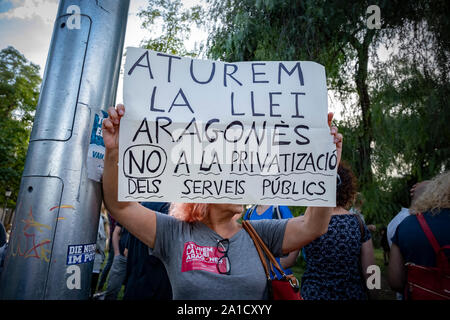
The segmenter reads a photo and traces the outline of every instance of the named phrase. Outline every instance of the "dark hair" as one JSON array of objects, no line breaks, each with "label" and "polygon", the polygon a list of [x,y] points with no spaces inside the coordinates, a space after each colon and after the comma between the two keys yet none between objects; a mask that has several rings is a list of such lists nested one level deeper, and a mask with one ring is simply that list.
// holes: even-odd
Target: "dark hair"
[{"label": "dark hair", "polygon": [[336,207],[342,207],[348,209],[353,203],[355,199],[357,192],[357,182],[355,177],[349,165],[341,160],[337,172],[340,178],[341,183],[337,185],[336,200]]}]

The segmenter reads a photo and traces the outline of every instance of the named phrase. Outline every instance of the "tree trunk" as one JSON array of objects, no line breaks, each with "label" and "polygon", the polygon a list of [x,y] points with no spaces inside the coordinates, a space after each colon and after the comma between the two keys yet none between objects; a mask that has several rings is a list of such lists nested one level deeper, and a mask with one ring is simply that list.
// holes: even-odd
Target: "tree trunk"
[{"label": "tree trunk", "polygon": [[374,33],[369,30],[365,35],[362,43],[356,40],[352,42],[353,47],[357,50],[358,58],[357,70],[355,76],[356,89],[358,94],[362,117],[360,125],[359,142],[357,148],[359,160],[359,171],[359,181],[361,186],[370,185],[373,180],[371,156],[372,152],[371,147],[371,143],[373,140],[373,133],[369,91],[367,82],[368,72],[369,49]]}]

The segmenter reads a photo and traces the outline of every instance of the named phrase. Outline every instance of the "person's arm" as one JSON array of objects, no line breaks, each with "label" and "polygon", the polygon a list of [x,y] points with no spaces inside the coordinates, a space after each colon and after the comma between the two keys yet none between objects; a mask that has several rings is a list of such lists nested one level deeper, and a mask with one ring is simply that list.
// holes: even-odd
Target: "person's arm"
[{"label": "person's arm", "polygon": [[285,269],[290,268],[294,266],[297,260],[300,250],[294,250],[288,254],[288,256],[280,258],[280,263],[283,269]]},{"label": "person's arm", "polygon": [[375,261],[373,244],[372,239],[369,239],[369,240],[363,243],[361,247],[361,262],[362,272],[364,276],[364,280],[368,280],[367,279],[370,274],[368,276],[367,271],[368,267],[372,265],[375,265]]},{"label": "person's arm", "polygon": [[[364,277],[364,285],[367,289],[367,281],[368,277],[372,274],[367,274],[368,267],[372,265],[375,265],[375,261],[373,244],[372,239],[368,240],[362,244],[361,249],[361,270]],[[374,290],[369,290],[368,294],[370,295],[371,299],[377,299],[377,292]]]},{"label": "person's arm", "polygon": [[112,237],[112,243],[115,257],[116,256],[120,254],[120,249],[119,245],[121,228],[120,226],[116,225],[116,228],[115,226],[114,231]]},{"label": "person's arm", "polygon": [[[308,207],[305,213],[302,217],[296,217],[289,220],[286,226],[282,248],[283,253],[287,253],[295,250],[299,250],[306,245],[327,232],[329,222],[331,218],[332,211],[332,207]],[[334,143],[336,144],[337,166],[339,165],[341,157],[343,136],[338,131],[337,127],[331,126],[331,122],[333,117],[333,113],[328,113],[328,124],[330,127],[330,133],[333,137]]]},{"label": "person's arm", "polygon": [[[280,263],[283,269],[285,269],[290,268],[294,266],[297,260],[300,250],[295,250],[291,252],[286,256],[280,258]],[[290,210],[287,206],[280,206],[277,208],[279,208],[281,215],[283,219],[289,219],[293,218],[292,212]]]},{"label": "person's arm", "polygon": [[393,242],[390,251],[389,263],[388,270],[388,281],[391,288],[396,292],[403,293],[406,280],[405,262],[399,247]]},{"label": "person's arm", "polygon": [[110,247],[108,246],[112,244],[109,244],[109,240],[110,236],[109,238],[110,230],[110,225],[107,219],[106,217],[104,220],[105,236],[106,236],[105,243],[105,250]]},{"label": "person's arm", "polygon": [[331,218],[332,208],[326,207],[308,207],[305,213],[302,217],[296,217],[291,219],[287,222],[282,248],[282,252],[285,254],[302,248],[319,237],[327,232],[329,222]]},{"label": "person's arm", "polygon": [[103,179],[103,190],[105,206],[114,218],[117,221],[126,229],[151,248],[153,248],[156,235],[156,213],[136,202],[118,202],[118,145],[120,120],[125,113],[125,109],[123,105],[119,105],[115,108],[111,106],[108,110],[109,117],[103,121],[102,126],[105,151]]}]

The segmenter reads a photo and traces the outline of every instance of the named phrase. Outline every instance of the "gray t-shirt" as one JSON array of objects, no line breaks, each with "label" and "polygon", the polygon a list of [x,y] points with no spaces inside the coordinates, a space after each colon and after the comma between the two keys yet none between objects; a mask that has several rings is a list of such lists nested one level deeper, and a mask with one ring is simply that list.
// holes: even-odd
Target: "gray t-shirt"
[{"label": "gray t-shirt", "polygon": [[[267,282],[264,270],[253,242],[247,232],[243,228],[229,239],[228,255],[230,264],[230,274],[220,274],[217,269],[217,260],[224,255],[217,251],[217,242],[224,239],[204,224],[199,222],[193,223],[187,223],[170,216],[156,213],[157,220],[156,227],[156,238],[152,254],[162,260],[167,270],[172,287],[174,300],[225,300],[229,299],[242,300],[256,300],[267,299]],[[285,230],[288,219],[280,220],[263,220],[250,222],[271,251],[276,256],[282,256],[282,244]]]}]

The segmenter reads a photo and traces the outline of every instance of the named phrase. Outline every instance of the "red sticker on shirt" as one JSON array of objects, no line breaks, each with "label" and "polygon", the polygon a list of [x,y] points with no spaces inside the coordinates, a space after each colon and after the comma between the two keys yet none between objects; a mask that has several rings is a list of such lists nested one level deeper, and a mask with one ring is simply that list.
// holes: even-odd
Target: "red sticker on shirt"
[{"label": "red sticker on shirt", "polygon": [[[181,272],[185,272],[195,270],[201,270],[215,273],[219,274],[217,267],[217,263],[220,258],[224,255],[218,251],[216,247],[206,246],[200,246],[195,243],[191,241],[185,243],[183,252]],[[227,259],[221,259],[220,262],[222,264],[227,264]],[[226,266],[224,269],[227,270]]]}]

